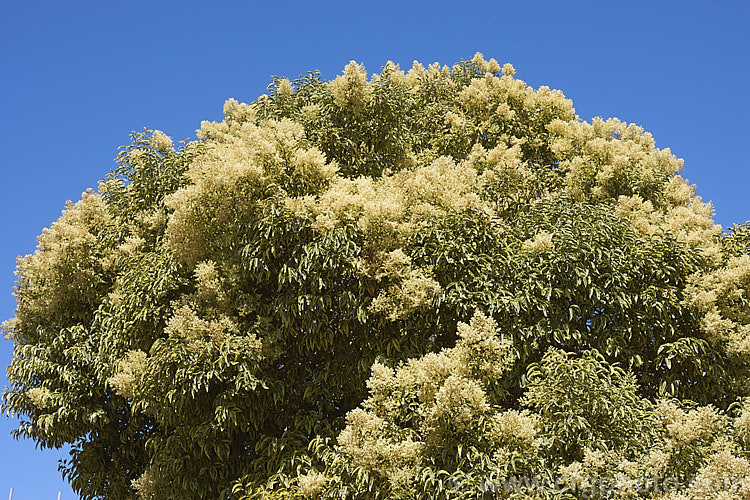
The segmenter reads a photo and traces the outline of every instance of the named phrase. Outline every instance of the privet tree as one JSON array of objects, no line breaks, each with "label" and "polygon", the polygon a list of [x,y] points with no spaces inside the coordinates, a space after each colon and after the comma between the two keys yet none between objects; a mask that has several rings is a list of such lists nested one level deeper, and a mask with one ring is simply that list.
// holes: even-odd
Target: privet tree
[{"label": "privet tree", "polygon": [[[294,81],[275,79],[264,96],[249,105],[227,100],[222,123],[202,122],[197,141],[176,145],[160,131],[137,133],[118,156],[119,167],[44,230],[35,253],[18,260],[17,314],[3,326],[15,349],[2,408],[24,419],[15,434],[47,447],[73,446],[62,471],[82,498],[483,498],[576,498],[589,496],[599,477],[611,479],[610,495],[628,497],[643,477],[672,477],[686,488],[658,498],[750,498],[750,426],[750,224],[723,232],[712,220],[712,209],[679,174],[683,163],[639,127],[612,119],[583,122],[560,91],[532,88],[514,77],[514,69],[478,55],[451,68],[416,64],[406,74],[391,62],[371,78],[354,62],[330,83],[314,72]],[[505,489],[506,480],[523,476],[537,481]],[[656,487],[640,494],[655,497],[664,492]]]}]

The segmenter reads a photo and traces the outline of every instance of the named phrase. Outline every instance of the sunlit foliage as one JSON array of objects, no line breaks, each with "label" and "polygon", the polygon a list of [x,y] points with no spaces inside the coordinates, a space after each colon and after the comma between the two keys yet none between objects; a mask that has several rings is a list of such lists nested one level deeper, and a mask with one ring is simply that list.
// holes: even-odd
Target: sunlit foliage
[{"label": "sunlit foliage", "polygon": [[[202,122],[196,141],[177,144],[160,130],[137,133],[118,156],[119,167],[41,233],[36,253],[18,259],[17,314],[3,325],[15,348],[2,408],[24,420],[16,433],[47,447],[73,446],[62,471],[83,498],[484,498],[587,498],[595,478],[612,479],[614,497],[631,498],[634,484],[646,477],[673,478],[682,490],[645,492],[646,497],[670,499],[750,498],[750,240],[747,223],[725,233],[712,221],[712,209],[679,174],[683,163],[638,126],[613,119],[583,122],[561,92],[544,87],[534,90],[516,77],[514,67],[477,56],[450,67],[415,63],[407,73],[389,62],[374,76],[353,61],[330,83],[314,72],[295,80],[275,79],[264,96],[250,104],[227,100],[222,123]],[[542,481],[507,491],[490,487],[518,475]]]}]

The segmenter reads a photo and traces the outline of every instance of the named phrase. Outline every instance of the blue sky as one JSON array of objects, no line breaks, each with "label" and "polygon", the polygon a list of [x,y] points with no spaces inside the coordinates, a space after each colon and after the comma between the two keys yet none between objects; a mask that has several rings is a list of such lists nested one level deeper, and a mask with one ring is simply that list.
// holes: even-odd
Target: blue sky
[{"label": "blue sky", "polygon": [[[746,151],[750,136],[750,45],[746,31],[750,23],[750,4],[743,1],[509,2],[459,2],[193,1],[65,2],[59,1],[4,2],[0,23],[0,191],[0,320],[13,316],[14,302],[11,294],[16,256],[34,251],[36,235],[58,217],[67,199],[75,200],[113,168],[117,147],[127,143],[131,130],[160,129],[177,139],[193,138],[201,120],[220,120],[223,101],[231,96],[248,103],[263,93],[273,75],[294,77],[317,68],[327,80],[336,76],[350,59],[363,63],[372,74],[390,59],[408,70],[414,60],[447,64],[471,58],[476,51],[514,65],[518,76],[534,87],[544,85],[564,91],[582,119],[615,116],[653,132],[658,147],[668,147],[686,162],[683,175],[698,185],[698,193],[715,204],[717,222],[725,226],[750,219],[746,193],[750,185],[750,168]],[[16,442],[8,436],[17,423],[0,417],[0,498],[14,486],[14,500],[76,497],[58,475],[57,460],[64,452],[39,452],[31,442]],[[0,338],[0,366],[9,365],[12,343]],[[0,387],[8,385],[3,370]]]}]

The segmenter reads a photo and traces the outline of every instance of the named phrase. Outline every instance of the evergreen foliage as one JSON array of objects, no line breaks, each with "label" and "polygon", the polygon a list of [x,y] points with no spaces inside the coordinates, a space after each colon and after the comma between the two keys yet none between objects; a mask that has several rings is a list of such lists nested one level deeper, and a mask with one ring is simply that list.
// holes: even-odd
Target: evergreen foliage
[{"label": "evergreen foliage", "polygon": [[[172,498],[589,498],[596,478],[612,480],[611,496],[629,498],[642,478],[673,478],[683,486],[680,492],[649,491],[643,496],[663,499],[750,498],[750,234],[747,222],[724,233],[712,220],[712,209],[679,174],[683,163],[639,127],[612,119],[583,122],[560,91],[526,86],[511,67],[478,55],[451,68],[416,64],[406,73],[390,62],[372,78],[353,61],[333,82],[311,73],[294,81],[275,78],[267,94],[250,104],[227,100],[222,123],[203,122],[196,141],[175,145],[162,131],[137,132],[118,156],[119,167],[44,230],[35,253],[18,260],[17,313],[3,328],[15,345],[3,410],[24,419],[16,434],[46,447],[74,446],[61,471],[83,499]],[[505,491],[506,479],[535,478]]]}]

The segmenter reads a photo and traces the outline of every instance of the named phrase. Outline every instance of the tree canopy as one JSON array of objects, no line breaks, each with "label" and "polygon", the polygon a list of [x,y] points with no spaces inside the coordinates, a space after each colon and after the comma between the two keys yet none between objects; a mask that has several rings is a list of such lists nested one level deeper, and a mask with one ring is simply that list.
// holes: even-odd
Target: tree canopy
[{"label": "tree canopy", "polygon": [[[407,73],[390,62],[372,76],[353,61],[331,82],[312,72],[293,81],[275,77],[266,94],[250,104],[227,100],[222,123],[202,122],[197,139],[176,144],[162,131],[137,132],[117,156],[118,167],[39,235],[37,250],[17,262],[16,316],[3,325],[15,348],[2,408],[23,419],[16,436],[32,438],[42,447],[73,446],[62,472],[82,498],[426,498],[589,498],[593,487],[625,499],[648,478],[674,479],[680,492],[652,484],[643,496],[668,499],[750,498],[750,222],[724,231],[712,221],[712,208],[679,173],[683,163],[638,126],[614,119],[582,121],[561,91],[526,86],[512,68],[477,55],[450,67],[415,63]],[[505,489],[507,479],[534,478]]]}]

